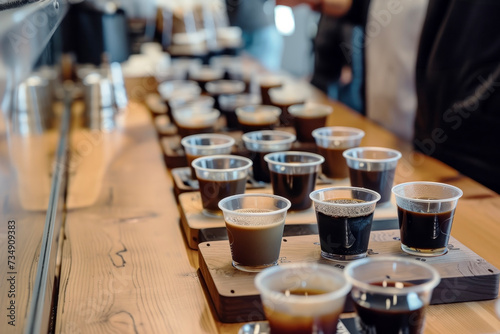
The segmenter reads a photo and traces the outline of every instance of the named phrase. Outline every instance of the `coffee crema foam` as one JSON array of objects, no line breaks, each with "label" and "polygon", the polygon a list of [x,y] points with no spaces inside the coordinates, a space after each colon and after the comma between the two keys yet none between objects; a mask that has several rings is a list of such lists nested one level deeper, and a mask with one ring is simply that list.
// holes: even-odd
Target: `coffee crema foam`
[{"label": "coffee crema foam", "polygon": [[[356,199],[340,198],[342,199],[336,199],[326,200],[321,203],[315,201],[315,210],[329,216],[336,217],[345,217],[352,218],[364,216],[371,214],[374,210],[376,204],[366,205],[362,205],[368,202]],[[353,204],[361,204],[358,206],[351,206]],[[349,206],[343,206],[348,204]]]},{"label": "coffee crema foam", "polygon": [[[227,222],[235,225],[244,226],[263,226],[279,224],[283,222],[283,218],[282,214],[277,213],[269,216],[259,216],[257,220],[255,216],[243,216],[231,215],[231,217],[226,219]],[[274,211],[272,210],[254,208],[249,209],[239,209],[234,211],[237,213],[269,213]]]}]

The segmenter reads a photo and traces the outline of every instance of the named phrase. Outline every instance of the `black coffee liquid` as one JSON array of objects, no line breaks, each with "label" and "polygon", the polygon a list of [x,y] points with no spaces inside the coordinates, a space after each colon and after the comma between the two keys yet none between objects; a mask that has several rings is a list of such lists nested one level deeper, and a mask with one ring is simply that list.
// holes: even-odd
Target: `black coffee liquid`
[{"label": "black coffee liquid", "polygon": [[199,183],[199,187],[201,196],[203,208],[213,211],[219,211],[218,202],[224,198],[232,195],[244,193],[246,185],[246,179],[240,179],[228,181],[215,181],[198,178]]},{"label": "black coffee liquid", "polygon": [[[373,212],[367,215],[355,217],[348,217],[332,216],[316,211],[317,220],[320,240],[321,250],[324,252],[339,255],[358,255],[366,252],[370,235],[373,216]],[[361,203],[365,201],[354,199],[335,199],[326,202],[338,202],[347,204]]]},{"label": "black coffee liquid", "polygon": [[401,236],[401,241],[405,246],[422,250],[431,250],[443,248],[447,246],[448,241],[451,230],[454,210],[440,213],[419,213],[406,210],[403,209],[398,206],[398,213]]},{"label": "black coffee liquid", "polygon": [[272,171],[270,173],[271,182],[273,186],[274,194],[280,196],[287,198],[291,203],[290,210],[304,210],[309,208],[312,204],[309,195],[314,190],[317,173],[316,172],[308,174],[293,174],[295,175],[277,173]]},{"label": "black coffee liquid", "polygon": [[[417,298],[413,293],[406,296],[396,296],[398,297],[378,295],[367,293],[364,296],[364,300],[356,299],[354,305],[360,321],[361,329],[361,333],[380,334],[417,334],[422,332],[425,318],[425,308],[421,300]],[[400,285],[405,286],[411,286],[411,284],[398,282],[385,282],[386,286],[393,287]],[[381,281],[376,283],[370,283],[373,285],[384,286]]]},{"label": "black coffee liquid", "polygon": [[382,171],[370,171],[356,170],[352,168],[349,168],[349,173],[351,186],[368,188],[375,191],[381,195],[380,203],[389,202],[391,195],[391,190],[394,178],[395,169]]}]

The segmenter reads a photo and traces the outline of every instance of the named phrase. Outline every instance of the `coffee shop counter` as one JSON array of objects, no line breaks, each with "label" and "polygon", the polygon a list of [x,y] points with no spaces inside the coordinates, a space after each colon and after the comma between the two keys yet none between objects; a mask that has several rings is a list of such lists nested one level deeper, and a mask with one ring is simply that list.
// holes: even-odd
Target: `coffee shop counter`
[{"label": "coffee shop counter", "polygon": [[[73,138],[76,148],[86,145],[87,149],[81,152],[81,161],[70,174],[67,214],[62,249],[60,282],[55,333],[237,333],[243,323],[226,324],[219,321],[198,277],[198,252],[188,247],[179,222],[179,215],[172,189],[172,180],[162,160],[162,154],[152,120],[145,107],[137,102],[131,102],[125,115],[123,129],[117,138],[109,139],[106,134]],[[354,126],[367,132],[361,146],[383,146],[397,149],[404,153],[396,172],[396,183],[415,180],[439,181],[459,186],[465,193],[459,201],[452,231],[452,235],[495,267],[500,269],[500,196],[438,161],[413,152],[409,143],[403,142],[385,130],[336,102],[329,101],[321,94],[315,93],[317,100],[331,104],[335,108],[328,121],[329,125]],[[500,331],[500,321],[495,314],[495,300],[429,306],[425,333],[494,333]],[[91,173],[96,179],[88,183],[78,174]]]}]

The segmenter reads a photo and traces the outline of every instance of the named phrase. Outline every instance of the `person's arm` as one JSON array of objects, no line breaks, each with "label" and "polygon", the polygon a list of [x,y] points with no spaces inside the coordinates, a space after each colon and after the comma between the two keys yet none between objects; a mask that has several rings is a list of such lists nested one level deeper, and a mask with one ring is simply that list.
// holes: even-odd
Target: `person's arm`
[{"label": "person's arm", "polygon": [[352,4],[352,0],[276,0],[276,5],[281,5],[293,7],[302,4],[306,4],[310,6],[314,10],[320,11],[327,15],[339,17],[345,15],[350,9]]}]

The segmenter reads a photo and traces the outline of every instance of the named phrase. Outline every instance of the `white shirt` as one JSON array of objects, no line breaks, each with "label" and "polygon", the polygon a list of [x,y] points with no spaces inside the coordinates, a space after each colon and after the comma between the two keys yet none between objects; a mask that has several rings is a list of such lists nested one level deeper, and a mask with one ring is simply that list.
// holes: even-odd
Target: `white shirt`
[{"label": "white shirt", "polygon": [[415,83],[416,61],[421,32],[429,0],[372,0],[370,4],[366,28],[365,42],[366,52],[366,106],[367,116],[405,140],[412,140],[414,132],[414,123],[417,105],[417,100]]}]

